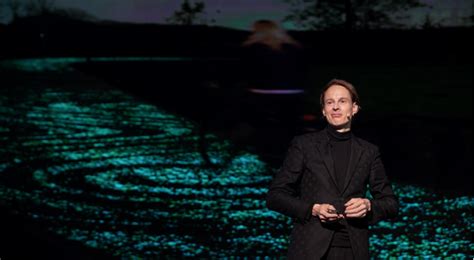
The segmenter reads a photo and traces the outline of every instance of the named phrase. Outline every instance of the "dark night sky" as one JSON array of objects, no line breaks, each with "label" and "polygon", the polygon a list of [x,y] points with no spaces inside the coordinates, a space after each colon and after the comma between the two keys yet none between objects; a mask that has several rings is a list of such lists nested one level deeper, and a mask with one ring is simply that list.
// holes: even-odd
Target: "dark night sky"
[{"label": "dark night sky", "polygon": [[[176,0],[55,0],[55,6],[63,8],[76,8],[81,9],[100,19],[109,20],[142,23],[165,23],[166,18],[170,17],[175,10],[179,9],[180,5],[182,1]],[[211,19],[215,20],[215,25],[241,29],[249,29],[251,23],[257,19],[272,19],[280,22],[287,14],[289,5],[282,0],[204,0],[206,7],[206,18],[209,22]],[[412,20],[407,22],[414,25],[420,24],[425,18],[428,13],[434,21],[438,21],[445,25],[462,25],[462,17],[472,15],[473,4],[473,0],[420,0],[432,6],[432,8],[421,8],[416,10],[412,10]],[[10,15],[4,11],[1,19],[4,23],[9,21]],[[287,22],[285,25],[288,29],[299,29]],[[0,0],[2,2],[7,0]]]}]

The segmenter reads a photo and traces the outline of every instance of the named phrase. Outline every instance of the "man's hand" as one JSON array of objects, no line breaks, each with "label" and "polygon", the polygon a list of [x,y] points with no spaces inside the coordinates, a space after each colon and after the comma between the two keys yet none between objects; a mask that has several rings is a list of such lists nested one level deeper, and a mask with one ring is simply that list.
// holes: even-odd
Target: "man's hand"
[{"label": "man's hand", "polygon": [[329,204],[314,204],[312,210],[312,215],[320,218],[321,222],[328,222],[337,220],[344,217],[343,216],[342,214],[337,214],[334,206]]},{"label": "man's hand", "polygon": [[353,198],[343,205],[346,207],[344,214],[346,218],[364,218],[371,209],[371,205],[370,200],[369,200],[365,198]]}]

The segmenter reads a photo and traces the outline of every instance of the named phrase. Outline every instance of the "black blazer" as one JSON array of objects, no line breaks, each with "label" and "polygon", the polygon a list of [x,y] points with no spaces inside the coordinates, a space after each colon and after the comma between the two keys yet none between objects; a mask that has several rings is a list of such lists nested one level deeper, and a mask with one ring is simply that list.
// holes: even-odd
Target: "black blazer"
[{"label": "black blazer", "polygon": [[385,173],[378,148],[374,145],[357,137],[353,136],[351,148],[352,149],[343,190],[339,189],[336,180],[333,160],[330,153],[328,133],[326,129],[318,132],[295,137],[292,141],[282,167],[274,178],[267,195],[267,204],[268,208],[294,218],[294,226],[291,233],[288,254],[288,259],[320,259],[328,249],[334,232],[330,227],[331,223],[322,223],[319,218],[311,215],[312,206],[316,203],[320,204],[327,203],[340,206],[352,198],[364,198],[368,188],[373,198],[371,202],[371,211],[363,218],[354,218],[341,220],[347,223],[349,235],[355,259],[369,259],[368,244],[368,225],[373,224],[383,219],[394,217],[398,214],[398,199],[394,194]]}]

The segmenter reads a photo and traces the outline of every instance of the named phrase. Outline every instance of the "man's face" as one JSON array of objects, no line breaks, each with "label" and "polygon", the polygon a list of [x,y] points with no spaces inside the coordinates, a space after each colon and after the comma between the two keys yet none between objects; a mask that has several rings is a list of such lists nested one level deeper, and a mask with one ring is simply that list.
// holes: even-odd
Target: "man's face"
[{"label": "man's face", "polygon": [[346,128],[350,127],[350,122],[352,118],[358,111],[358,105],[353,102],[349,91],[345,87],[338,85],[333,85],[327,89],[324,95],[324,104],[322,112],[329,124],[330,124],[338,128]]}]

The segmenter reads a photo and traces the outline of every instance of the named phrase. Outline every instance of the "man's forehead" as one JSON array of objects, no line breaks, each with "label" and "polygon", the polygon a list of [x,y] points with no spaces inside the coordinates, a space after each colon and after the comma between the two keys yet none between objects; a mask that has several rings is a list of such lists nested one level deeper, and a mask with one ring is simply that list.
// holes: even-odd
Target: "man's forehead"
[{"label": "man's forehead", "polygon": [[351,99],[351,96],[347,94],[343,93],[332,93],[332,95],[325,95],[324,99],[326,100],[327,99]]},{"label": "man's forehead", "polygon": [[351,97],[350,93],[348,89],[342,86],[338,85],[333,85],[326,90],[325,97],[328,95],[350,98]]}]

